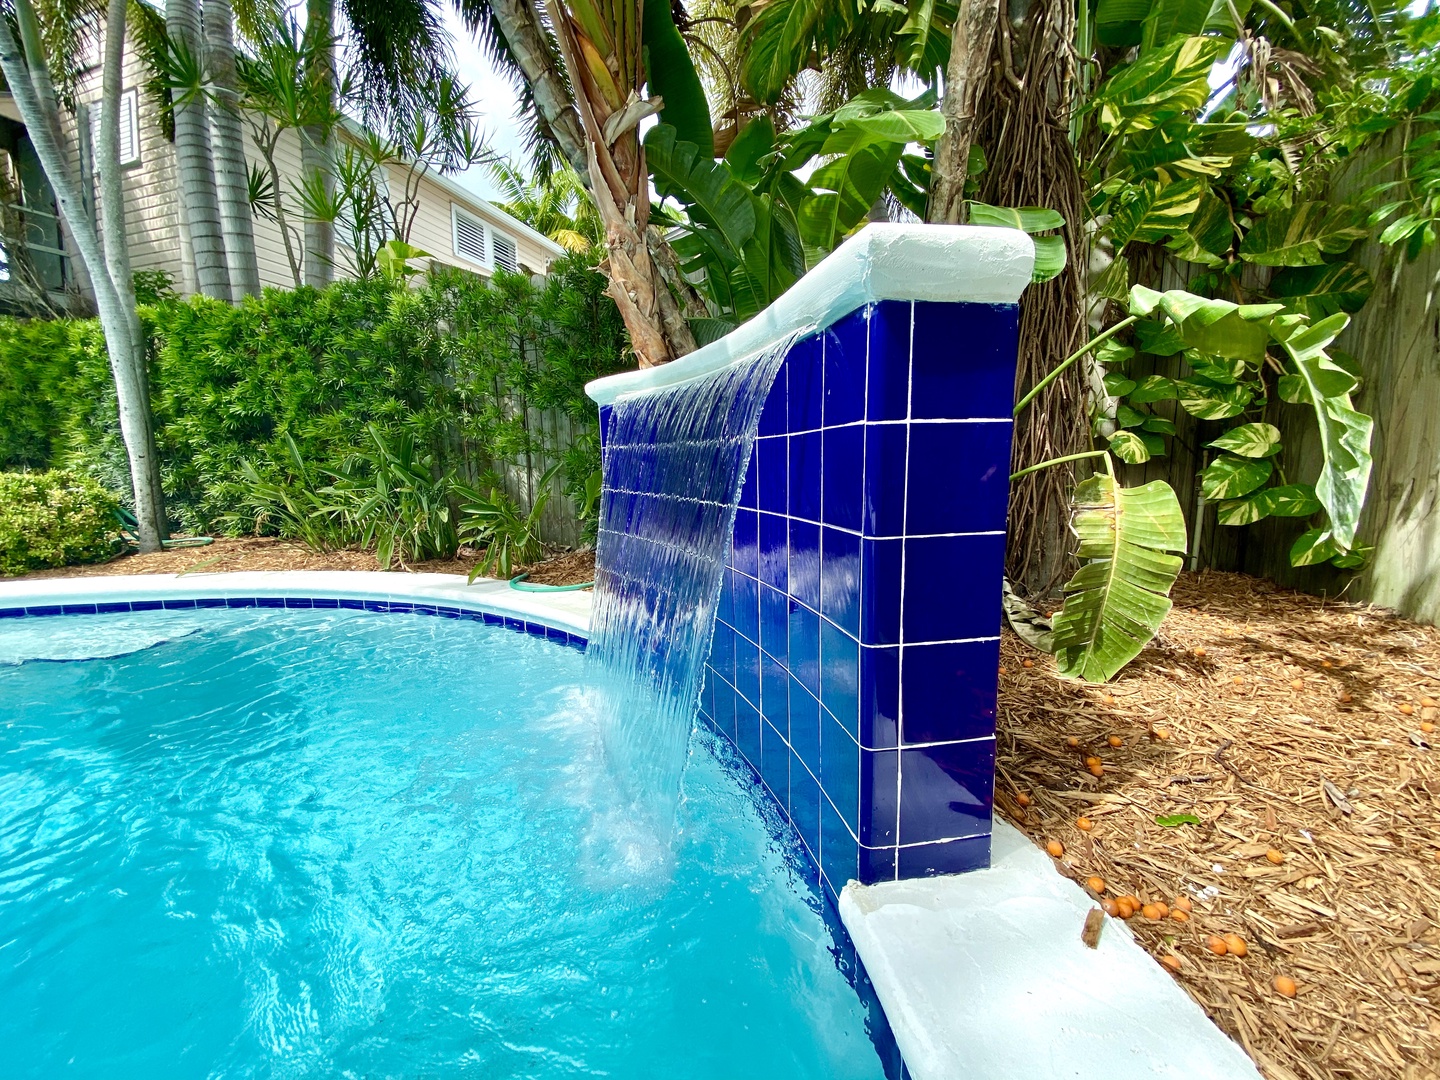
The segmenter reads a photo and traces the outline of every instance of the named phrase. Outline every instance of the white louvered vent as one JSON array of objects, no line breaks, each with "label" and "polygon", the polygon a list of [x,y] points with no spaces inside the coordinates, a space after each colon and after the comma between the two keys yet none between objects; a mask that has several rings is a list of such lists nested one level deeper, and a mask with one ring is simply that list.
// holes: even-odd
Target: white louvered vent
[{"label": "white louvered vent", "polygon": [[483,221],[452,204],[453,245],[455,254],[477,263],[488,265],[489,261],[486,240],[486,229]]},{"label": "white louvered vent", "polygon": [[[119,152],[119,163],[122,167],[140,163],[141,158],[139,140],[138,107],[138,90],[133,89],[123,92],[120,101],[119,119],[120,123]],[[97,100],[88,106],[92,152],[97,173],[99,169],[99,157],[98,152],[102,103]]]},{"label": "white louvered vent", "polygon": [[519,273],[518,253],[515,240],[510,237],[498,232],[492,232],[491,236],[494,264],[499,268],[512,273]]}]

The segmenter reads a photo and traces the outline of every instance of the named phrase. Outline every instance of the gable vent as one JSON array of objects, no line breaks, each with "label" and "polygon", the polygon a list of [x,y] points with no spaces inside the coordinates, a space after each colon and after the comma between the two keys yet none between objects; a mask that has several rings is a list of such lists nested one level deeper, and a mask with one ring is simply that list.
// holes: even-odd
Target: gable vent
[{"label": "gable vent", "polygon": [[491,235],[494,262],[497,267],[512,273],[519,273],[518,253],[515,240],[508,236],[494,231]]},{"label": "gable vent", "polygon": [[453,245],[455,254],[477,263],[484,264],[489,263],[486,241],[486,229],[482,221],[456,206],[452,206]]}]

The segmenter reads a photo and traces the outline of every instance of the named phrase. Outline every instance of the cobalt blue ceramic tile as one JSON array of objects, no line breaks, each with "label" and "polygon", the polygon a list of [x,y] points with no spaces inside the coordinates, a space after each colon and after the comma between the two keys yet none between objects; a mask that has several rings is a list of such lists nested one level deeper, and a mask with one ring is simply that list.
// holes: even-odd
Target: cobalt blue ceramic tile
[{"label": "cobalt blue ceramic tile", "polygon": [[567,646],[582,652],[587,651],[588,641],[586,637],[572,634],[567,634]]},{"label": "cobalt blue ceramic tile", "polygon": [[872,884],[877,882],[895,880],[897,849],[893,846],[880,848],[859,847],[859,880],[865,884]]},{"label": "cobalt blue ceramic tile", "polygon": [[[861,623],[859,639],[863,644],[898,644],[900,640],[901,606],[902,546],[906,541],[899,539],[864,539],[862,543],[862,558]],[[917,609],[932,605],[943,605],[948,589],[937,588],[936,581],[946,581],[941,577],[926,583],[916,582],[921,594],[915,601]],[[963,573],[962,567],[956,566],[948,571],[953,574]]]},{"label": "cobalt blue ceramic tile", "polygon": [[792,678],[789,684],[789,741],[792,748],[809,770],[818,777],[821,771],[820,743],[821,739],[819,703]]},{"label": "cobalt blue ceramic tile", "polygon": [[437,613],[440,617],[450,619],[460,619],[463,613],[457,608],[441,606],[437,609]]},{"label": "cobalt blue ceramic tile", "polygon": [[[165,610],[193,610],[196,605],[194,599],[168,599],[162,602]],[[269,603],[261,602],[259,606],[270,606],[283,607],[283,598],[266,598],[275,602]]]},{"label": "cobalt blue ceramic tile", "polygon": [[966,836],[991,831],[995,746],[994,738],[901,750],[900,817],[900,844],[912,844]]},{"label": "cobalt blue ceramic tile", "polygon": [[821,796],[821,864],[823,873],[831,890],[837,895],[849,881],[858,878],[858,844],[830,800]]},{"label": "cobalt blue ceramic tile", "polygon": [[791,819],[805,846],[810,858],[818,858],[820,850],[820,806],[822,797],[818,780],[807,771],[799,759],[792,759],[790,766],[790,813]]},{"label": "cobalt blue ceramic tile", "polygon": [[905,540],[905,576],[904,633],[907,644],[995,636],[999,633],[1005,536],[1001,533],[990,535],[914,538]]},{"label": "cobalt blue ceramic tile", "polygon": [[741,508],[737,510],[734,527],[730,565],[741,572],[753,578],[759,578],[758,525],[758,517],[757,512]]},{"label": "cobalt blue ceramic tile", "polygon": [[993,735],[995,731],[999,640],[903,646],[901,701],[903,720],[903,742],[908,744],[980,738]]},{"label": "cobalt blue ceramic tile", "polygon": [[821,614],[858,639],[860,632],[861,539],[857,535],[826,527],[821,531]]},{"label": "cobalt blue ceramic tile", "polygon": [[[253,608],[257,606],[257,598],[247,597],[230,597],[225,599],[227,608]],[[139,601],[141,602],[132,602],[132,611],[152,610],[161,606],[158,601],[150,602]],[[341,607],[348,607],[363,611],[363,602],[358,601],[340,601]],[[153,607],[142,607],[141,604],[153,604]]]},{"label": "cobalt blue ceramic tile", "polygon": [[789,547],[788,592],[797,599],[817,612],[820,606],[820,525],[794,518],[789,521]]},{"label": "cobalt blue ceramic tile", "polygon": [[711,651],[708,663],[725,681],[733,686],[735,682],[735,659],[736,637],[734,630],[726,625],[717,623],[713,634]]},{"label": "cobalt blue ceramic tile", "polygon": [[783,365],[788,379],[788,429],[790,433],[817,430],[822,426],[822,388],[823,372],[821,339],[818,334],[796,342],[791,348]]},{"label": "cobalt blue ceramic tile", "polygon": [[760,704],[762,715],[788,738],[788,722],[789,674],[780,663],[761,653],[761,671]]},{"label": "cobalt blue ceramic tile", "polygon": [[487,611],[473,612],[472,615],[478,615],[482,622],[487,625],[508,625],[508,621],[501,616],[495,613]]},{"label": "cobalt blue ceramic tile", "polygon": [[820,620],[820,696],[822,704],[847,730],[858,737],[859,731],[860,647],[856,641],[827,620]]},{"label": "cobalt blue ceramic tile", "polygon": [[602,449],[603,452],[607,444],[613,410],[613,405],[603,405],[599,407],[599,427]]},{"label": "cobalt blue ceramic tile", "polygon": [[[55,616],[63,614],[63,605],[38,605],[25,608],[27,615],[36,617]],[[161,601],[139,602],[140,603],[154,603],[154,609],[160,609],[162,605]],[[136,610],[133,606],[131,610]]]},{"label": "cobalt blue ceramic tile", "polygon": [[860,749],[854,739],[827,712],[821,711],[821,767],[820,778],[823,789],[842,814],[852,833],[858,833],[860,814]]},{"label": "cobalt blue ceramic tile", "polygon": [[866,425],[865,434],[862,529],[866,536],[902,536],[906,533],[905,510],[906,460],[910,425],[902,424]]},{"label": "cobalt blue ceramic tile", "polygon": [[[547,627],[545,636],[550,640],[557,640],[563,642],[567,639],[567,633],[562,629],[551,627]],[[419,605],[417,605],[417,610],[419,609]]]},{"label": "cobalt blue ceramic tile", "polygon": [[1010,417],[1013,408],[1016,347],[1018,336],[1018,308],[1014,305],[965,304],[921,302],[915,304],[912,376],[913,415],[917,418],[961,419]]},{"label": "cobalt blue ceramic tile", "polygon": [[319,609],[336,609],[341,606],[341,602],[335,598],[314,598],[312,601],[312,607]]},{"label": "cobalt blue ceramic tile", "polygon": [[701,687],[697,707],[698,713],[713,725],[714,713],[714,686],[716,679],[713,671],[706,666],[701,669]]},{"label": "cobalt blue ceramic tile", "polygon": [[863,746],[870,748],[891,748],[898,745],[900,709],[900,647],[869,647],[862,648],[860,659],[859,706],[860,728],[859,737]]},{"label": "cobalt blue ceramic tile", "polygon": [[788,591],[788,519],[784,516],[762,512],[759,516],[758,526],[759,536],[759,579],[765,584],[782,591]]},{"label": "cobalt blue ceramic tile", "polygon": [[979,422],[971,423],[931,423],[910,425],[910,447],[907,488],[909,503],[904,529],[907,535],[1005,530],[1007,512],[1012,426],[1010,422]]},{"label": "cobalt blue ceramic tile", "polygon": [[789,515],[817,522],[821,520],[822,433],[818,430],[788,436],[789,456]]},{"label": "cobalt blue ceramic tile", "polygon": [[712,716],[718,728],[731,741],[738,745],[737,718],[737,701],[734,689],[722,680],[715,680],[712,687]]},{"label": "cobalt blue ceramic tile", "polygon": [[762,719],[757,707],[742,698],[737,698],[735,703],[736,713],[736,745],[751,766],[758,772],[761,762],[761,731]]},{"label": "cobalt blue ceramic tile", "polygon": [[[516,631],[523,631],[525,627],[524,621],[520,619],[506,616],[501,618],[502,624],[508,629]],[[488,623],[490,620],[487,618],[484,620]],[[489,613],[484,614],[489,615]]]},{"label": "cobalt blue ceramic tile", "polygon": [[[310,609],[312,606],[312,602],[309,598],[299,597],[285,597],[283,601],[283,606],[288,609]],[[199,603],[197,600],[197,607]]]},{"label": "cobalt blue ceramic tile", "polygon": [[[17,618],[26,616],[26,609],[22,608],[0,608],[0,618]],[[125,604],[124,610],[129,610],[129,605]]]},{"label": "cobalt blue ceramic tile", "polygon": [[788,817],[789,811],[789,773],[790,751],[782,736],[767,719],[762,722],[761,747],[761,776],[773,797]]},{"label": "cobalt blue ceramic tile", "polygon": [[865,416],[865,370],[867,346],[867,326],[861,311],[845,316],[824,333],[824,426],[829,427],[861,421]]},{"label": "cobalt blue ceramic tile", "polygon": [[759,643],[759,595],[760,585],[758,581],[737,571],[731,571],[733,591],[733,626],[740,635],[755,643]]},{"label": "cobalt blue ceramic tile", "polygon": [[863,846],[879,847],[896,843],[897,803],[899,796],[899,750],[869,750],[861,749],[860,754],[860,808],[858,839]]},{"label": "cobalt blue ceramic tile", "polygon": [[784,436],[756,439],[755,452],[757,459],[758,508],[763,511],[784,514],[788,512],[789,439]]},{"label": "cobalt blue ceramic tile", "polygon": [[752,446],[744,476],[740,495],[737,505],[743,507],[754,509],[758,509],[758,487],[756,455]]},{"label": "cobalt blue ceramic tile", "polygon": [[719,732],[713,721],[705,712],[702,707],[697,713],[696,718],[700,727],[705,730],[719,734]]},{"label": "cobalt blue ceramic tile", "polygon": [[761,701],[761,655],[758,645],[738,637],[735,642],[735,686],[738,692],[754,706],[758,708]]},{"label": "cobalt blue ceramic tile", "polygon": [[900,878],[910,878],[963,873],[988,867],[990,863],[991,835],[985,835],[898,848],[898,869]]},{"label": "cobalt blue ceramic tile", "polygon": [[717,623],[733,626],[733,605],[734,591],[732,579],[732,571],[728,567],[721,572],[721,580],[716,609],[716,619]]},{"label": "cobalt blue ceramic tile", "polygon": [[912,303],[904,301],[884,301],[874,306],[870,312],[867,387],[867,419],[871,421],[907,419],[910,389],[909,377]]},{"label": "cobalt blue ceramic tile", "polygon": [[791,599],[785,594],[762,584],[760,588],[760,644],[762,649],[782,665],[788,664],[788,606]]},{"label": "cobalt blue ceramic tile", "polygon": [[788,645],[787,664],[793,676],[818,700],[820,692],[820,616],[791,599],[788,611]]},{"label": "cobalt blue ceramic tile", "polygon": [[[388,605],[385,601],[365,600],[361,602],[364,610],[371,612],[384,612],[388,610]],[[264,603],[260,603],[260,606],[269,606]]]},{"label": "cobalt blue ceramic tile", "polygon": [[527,621],[524,624],[524,632],[532,636],[546,637],[549,629],[546,625]]},{"label": "cobalt blue ceramic tile", "polygon": [[785,435],[788,430],[787,401],[787,372],[783,362],[767,396],[760,415],[758,432],[759,436]]},{"label": "cobalt blue ceramic tile", "polygon": [[[96,608],[98,613],[130,612],[130,606],[129,602],[118,601],[120,602],[105,602],[96,604]],[[224,607],[224,600],[219,600],[218,606]],[[9,609],[16,611],[23,615],[23,609]],[[4,617],[2,612],[0,617]]]},{"label": "cobalt blue ceramic tile", "polygon": [[862,523],[863,490],[859,480],[863,477],[866,429],[864,425],[852,425],[847,427],[827,428],[823,433],[823,519],[826,524],[860,532]]},{"label": "cobalt blue ceramic tile", "polygon": [[[203,598],[195,600],[197,608],[215,609],[227,607],[227,601],[223,598]],[[314,607],[321,607],[325,606],[334,607],[336,603],[332,601],[327,604],[323,601],[313,599],[310,604]],[[106,605],[99,605],[101,610],[105,610]],[[126,604],[124,608],[128,610],[129,605]]]},{"label": "cobalt blue ceramic tile", "polygon": [[93,603],[72,603],[63,605],[62,604],[61,613],[66,615],[97,614],[97,605]]}]

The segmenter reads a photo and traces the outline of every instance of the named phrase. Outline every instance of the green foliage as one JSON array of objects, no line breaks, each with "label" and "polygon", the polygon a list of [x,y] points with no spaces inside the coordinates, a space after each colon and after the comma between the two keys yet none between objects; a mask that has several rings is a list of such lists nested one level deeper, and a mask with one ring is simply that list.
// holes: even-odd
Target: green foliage
[{"label": "green foliage", "polygon": [[1081,567],[1065,587],[1065,604],[1054,620],[1053,642],[1061,675],[1105,682],[1132,660],[1155,635],[1172,605],[1168,595],[1183,563],[1179,557],[1168,552],[1185,551],[1186,535],[1183,515],[1173,490],[1161,480],[1131,489],[1121,487],[1110,473],[1097,473],[1077,486],[1073,499],[1075,509],[1073,528],[1080,541]]},{"label": "green foliage", "polygon": [[[468,576],[472,582],[479,576],[492,574],[502,578],[509,578],[517,566],[537,560],[543,552],[539,524],[553,490],[552,485],[560,466],[556,465],[541,477],[531,509],[527,512],[494,483],[485,495],[474,489],[461,489],[462,536],[472,545],[484,547],[483,556]],[[586,478],[587,495],[593,478]]]},{"label": "green foliage", "polygon": [[90,478],[63,469],[33,473],[0,472],[0,575],[13,575],[32,570],[108,560],[119,552],[118,499]]}]

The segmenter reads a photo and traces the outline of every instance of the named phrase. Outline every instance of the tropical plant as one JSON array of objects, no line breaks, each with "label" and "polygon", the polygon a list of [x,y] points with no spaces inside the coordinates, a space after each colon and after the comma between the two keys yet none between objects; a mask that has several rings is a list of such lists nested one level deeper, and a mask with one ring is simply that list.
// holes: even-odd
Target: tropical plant
[{"label": "tropical plant", "polygon": [[60,470],[33,473],[0,473],[0,575],[13,575],[32,570],[105,560],[118,554],[118,499],[90,478]]},{"label": "tropical plant", "polygon": [[526,511],[503,491],[497,480],[493,478],[486,495],[474,488],[462,488],[458,491],[462,521],[460,532],[467,544],[484,548],[481,558],[471,570],[468,580],[473,582],[477,577],[494,573],[503,578],[509,578],[516,567],[539,560],[544,551],[540,530],[540,522],[551,495],[553,482],[562,467],[558,464],[548,469],[541,477],[530,510]]},{"label": "tropical plant", "polygon": [[603,244],[603,229],[596,210],[578,174],[567,168],[554,169],[546,176],[528,177],[521,167],[510,159],[498,159],[489,163],[490,175],[500,189],[501,199],[498,206],[573,253],[587,253]]},{"label": "tropical plant", "polygon": [[102,73],[101,129],[97,147],[105,225],[103,245],[90,217],[64,134],[41,27],[31,0],[15,0],[15,16],[23,47],[17,42],[7,19],[0,19],[0,67],[92,284],[105,335],[129,467],[141,551],[158,550],[166,532],[163,490],[151,423],[144,354],[125,236],[123,200],[119,180],[119,108],[126,5],[120,0],[111,0],[106,11],[106,43]]},{"label": "tropical plant", "polygon": [[263,473],[249,458],[240,462],[233,492],[237,507],[221,516],[221,524],[270,533],[299,541],[314,550],[323,552],[347,548],[358,541],[360,534],[347,517],[337,512],[323,492],[324,478],[321,472],[308,464],[293,436],[287,433],[283,438],[283,449],[278,461],[273,459]]}]

